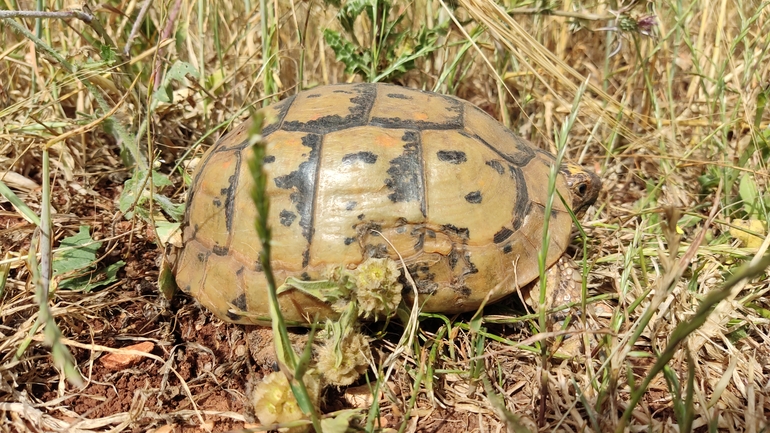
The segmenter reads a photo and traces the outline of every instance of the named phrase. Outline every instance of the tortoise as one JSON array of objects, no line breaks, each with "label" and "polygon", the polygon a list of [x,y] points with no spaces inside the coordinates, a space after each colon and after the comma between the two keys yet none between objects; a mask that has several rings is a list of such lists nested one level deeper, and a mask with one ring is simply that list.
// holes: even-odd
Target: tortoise
[{"label": "tortoise", "polygon": [[[267,120],[261,133],[268,142],[262,168],[268,177],[269,220],[272,230],[272,267],[279,284],[290,276],[308,280],[321,279],[329,265],[341,265],[351,269],[369,257],[389,257],[398,261],[397,250],[416,284],[421,311],[451,314],[475,310],[486,302],[495,302],[539,278],[538,255],[542,245],[549,174],[556,157],[520,138],[476,106],[452,96],[384,84],[345,84],[323,86],[302,92],[262,109]],[[246,162],[253,155],[248,143],[249,120],[234,129],[207,151],[198,167],[190,189],[182,230],[183,245],[172,261],[176,284],[223,320],[237,323],[266,325],[270,323],[266,282],[259,258],[261,248],[254,227],[256,211],[250,195],[254,183]],[[602,185],[597,175],[574,164],[561,165],[555,182],[559,194],[576,214],[594,202]],[[555,197],[549,221],[550,242],[545,263],[556,278],[571,269],[561,259],[570,241],[572,218],[560,197]],[[325,303],[297,290],[279,294],[280,307],[288,324],[302,324],[311,319],[333,317],[335,313]]]}]

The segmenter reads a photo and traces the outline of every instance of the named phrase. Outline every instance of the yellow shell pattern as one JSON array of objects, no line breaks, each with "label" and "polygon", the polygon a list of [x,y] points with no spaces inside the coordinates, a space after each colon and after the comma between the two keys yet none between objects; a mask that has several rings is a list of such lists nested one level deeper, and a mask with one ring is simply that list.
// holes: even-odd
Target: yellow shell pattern
[{"label": "yellow shell pattern", "polygon": [[[309,90],[265,108],[268,122],[262,131],[268,143],[264,169],[269,177],[270,217],[272,232],[272,266],[279,284],[290,276],[311,280],[321,279],[327,266],[355,267],[369,256],[398,258],[396,250],[401,254],[417,285],[423,311],[454,313],[477,309],[487,295],[491,303],[537,278],[549,172],[554,156],[534,148],[474,105],[454,97],[383,84],[328,85]],[[253,155],[246,142],[249,125],[246,121],[206,152],[193,180],[183,230],[183,245],[174,266],[178,286],[226,321],[264,325],[270,322],[265,279],[259,262],[260,246],[254,227],[256,212],[250,196],[253,183],[246,161]],[[305,323],[309,318],[333,316],[331,309],[319,301],[296,290],[279,295],[282,310],[288,322]],[[572,218],[557,196],[551,214],[547,267],[556,262],[568,245]],[[571,194],[564,174],[558,175],[557,191],[571,204]]]}]

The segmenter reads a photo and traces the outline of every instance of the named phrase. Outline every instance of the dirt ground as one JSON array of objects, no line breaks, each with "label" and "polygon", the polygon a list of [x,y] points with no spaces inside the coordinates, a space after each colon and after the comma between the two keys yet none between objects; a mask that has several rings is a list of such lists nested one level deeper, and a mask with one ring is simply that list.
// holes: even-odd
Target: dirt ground
[{"label": "dirt ground", "polygon": [[[151,241],[155,235],[148,227],[140,228],[131,222],[114,218],[116,211],[112,198],[117,196],[120,186],[105,180],[94,187],[95,194],[84,199],[73,191],[71,196],[58,198],[54,203],[66,207],[67,214],[57,213],[55,221],[86,223],[94,228],[93,239],[113,239],[104,246],[103,265],[122,259],[127,263],[118,275],[118,283],[89,293],[59,291],[54,294],[55,303],[70,313],[59,317],[59,325],[67,338],[82,344],[69,347],[86,378],[87,386],[80,391],[65,383],[51,363],[48,349],[37,342],[31,347],[34,379],[19,380],[17,391],[29,393],[29,401],[55,403],[60,408],[51,412],[64,421],[106,419],[127,413],[136,432],[152,428],[173,428],[175,432],[199,431],[202,426],[213,432],[228,431],[257,426],[247,411],[249,384],[277,369],[270,328],[223,323],[185,294],[177,293],[170,302],[158,291],[157,280],[160,249]],[[416,415],[411,421],[420,432],[471,431],[478,429],[480,418],[467,413],[442,408],[422,411],[427,419]],[[29,248],[31,226],[5,208],[1,217],[0,243],[5,251],[23,251]],[[116,367],[103,361],[109,355],[99,348],[119,349],[150,342],[149,356],[138,357]],[[344,390],[327,389],[321,410],[326,413],[356,407]],[[385,405],[380,421],[383,427],[397,425],[402,419],[398,409]],[[11,296],[24,298],[24,281],[10,279]],[[4,328],[11,328],[16,321],[27,319],[28,314],[5,315]],[[25,306],[33,309],[31,296],[26,296]]]}]

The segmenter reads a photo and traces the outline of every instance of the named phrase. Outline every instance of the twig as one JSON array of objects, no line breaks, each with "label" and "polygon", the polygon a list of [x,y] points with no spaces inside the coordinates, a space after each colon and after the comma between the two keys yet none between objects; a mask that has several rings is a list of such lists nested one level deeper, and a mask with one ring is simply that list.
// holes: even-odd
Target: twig
[{"label": "twig", "polygon": [[[175,21],[181,7],[181,0],[177,0],[169,14],[167,21],[160,38],[160,42],[170,37],[173,30]],[[162,81],[159,76],[163,62],[159,60],[156,62],[155,69],[152,75],[154,83],[154,91],[157,91]],[[160,48],[157,53],[157,58],[160,59],[162,56],[162,51]]]},{"label": "twig", "polygon": [[520,15],[546,15],[580,19],[591,21],[601,21],[612,20],[616,18],[614,15],[602,15],[586,13],[565,11],[556,10],[545,8],[514,8],[505,11],[509,16]]},{"label": "twig", "polygon": [[136,35],[141,27],[144,17],[149,9],[149,7],[152,3],[152,0],[145,0],[135,20],[127,40],[123,53],[127,58],[130,53],[130,48],[133,41],[136,37]]},{"label": "twig", "polygon": [[21,10],[0,10],[0,19],[9,18],[15,18],[19,17],[24,18],[38,18],[61,19],[75,18],[90,24],[94,18],[93,14],[80,10],[76,10],[52,12],[41,11]]}]

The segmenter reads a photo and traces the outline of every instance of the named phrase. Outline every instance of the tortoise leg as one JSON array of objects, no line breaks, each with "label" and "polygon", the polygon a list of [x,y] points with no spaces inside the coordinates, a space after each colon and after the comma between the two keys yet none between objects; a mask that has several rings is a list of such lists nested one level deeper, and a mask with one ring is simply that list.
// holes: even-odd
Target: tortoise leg
[{"label": "tortoise leg", "polygon": [[[581,275],[577,270],[574,261],[570,258],[566,256],[562,256],[553,266],[546,271],[546,291],[545,304],[546,310],[551,310],[567,304],[575,303],[580,301],[581,293]],[[539,302],[539,291],[540,283],[537,279],[533,284],[528,303],[533,309],[537,309]],[[563,320],[569,312],[569,310],[561,310],[552,316],[557,321]]]}]

